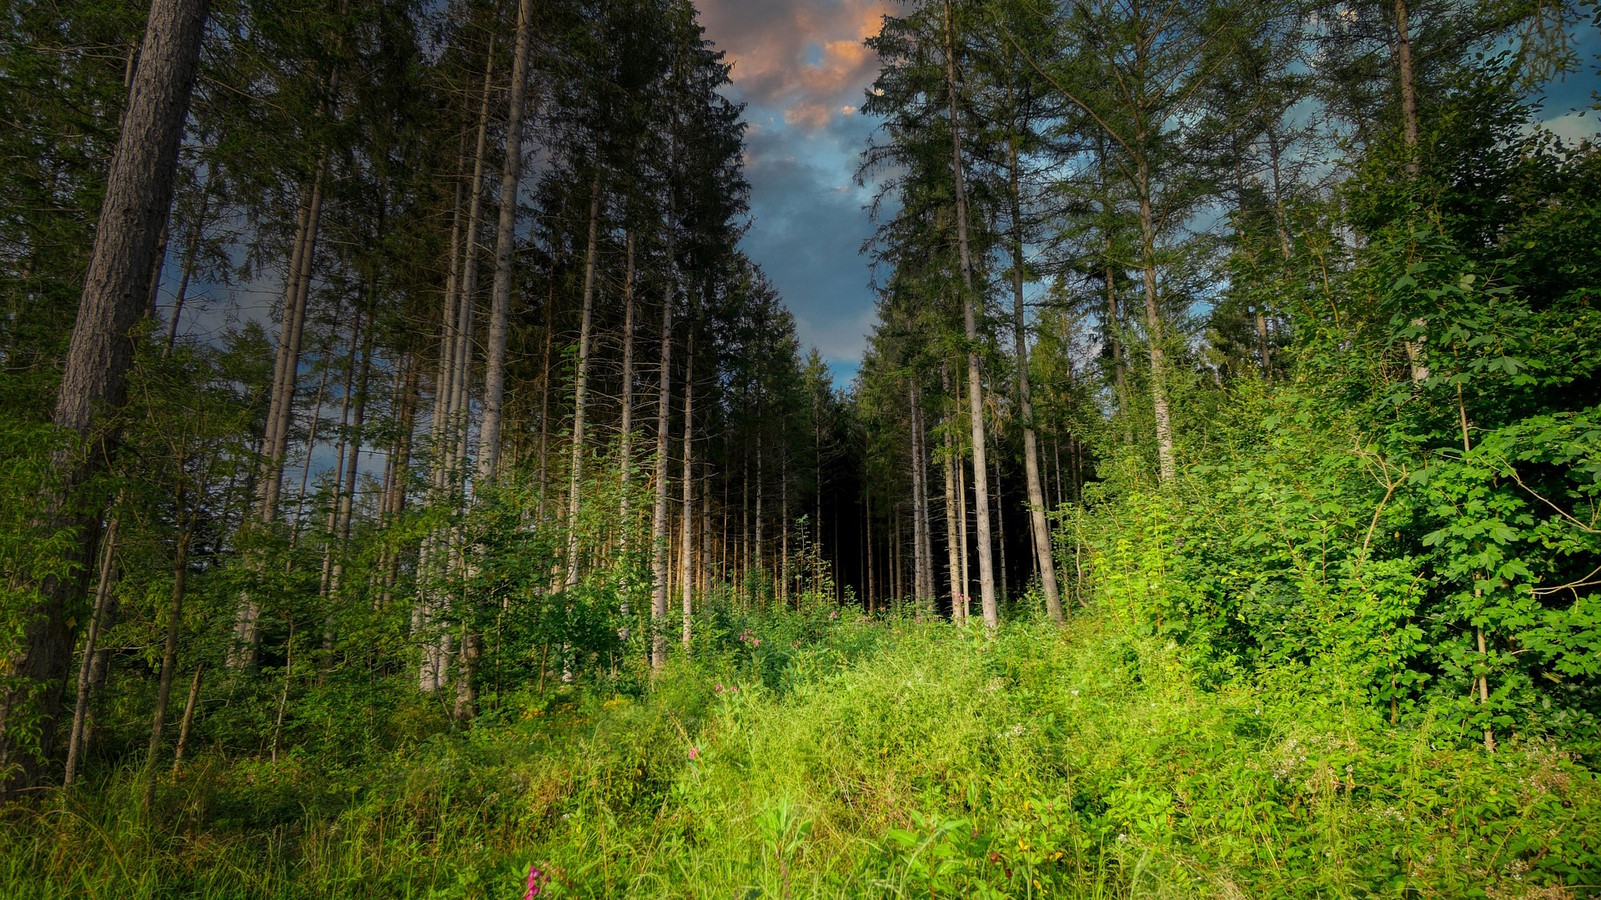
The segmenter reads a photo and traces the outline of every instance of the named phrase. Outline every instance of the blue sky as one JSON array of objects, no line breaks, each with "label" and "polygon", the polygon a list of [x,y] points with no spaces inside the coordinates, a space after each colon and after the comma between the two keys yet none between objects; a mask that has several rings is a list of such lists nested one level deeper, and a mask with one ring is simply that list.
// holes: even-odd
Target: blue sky
[{"label": "blue sky", "polygon": [[[877,122],[856,111],[879,69],[878,59],[861,41],[878,31],[881,17],[895,8],[889,0],[700,0],[701,19],[709,36],[733,64],[731,98],[747,103],[747,166],[754,223],[742,246],[769,276],[796,317],[801,342],[819,349],[842,387],[855,375],[875,316],[869,262],[858,250],[873,230],[864,207],[871,193],[854,185],[854,173]],[[1599,130],[1592,95],[1598,86],[1595,61],[1601,48],[1601,32],[1582,26],[1577,34],[1581,71],[1546,88],[1543,118],[1550,129],[1569,140],[1595,136]]]}]

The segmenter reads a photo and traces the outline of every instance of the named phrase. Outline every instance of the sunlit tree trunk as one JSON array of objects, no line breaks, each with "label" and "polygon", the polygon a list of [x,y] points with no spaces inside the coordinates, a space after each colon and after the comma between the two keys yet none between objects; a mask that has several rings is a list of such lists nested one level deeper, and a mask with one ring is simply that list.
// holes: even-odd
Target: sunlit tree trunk
[{"label": "sunlit tree trunk", "polygon": [[962,299],[965,335],[967,344],[968,391],[972,436],[981,607],[986,628],[992,630],[998,627],[999,619],[992,552],[985,427],[983,413],[981,370],[978,348],[977,309],[978,299],[975,289],[967,228],[967,211],[962,156],[953,28],[950,3],[945,3],[945,37],[947,89],[949,97],[952,149],[951,164],[955,189],[955,216],[963,289]]},{"label": "sunlit tree trunk", "polygon": [[[660,669],[666,662],[667,644],[665,633],[667,611],[669,566],[668,499],[672,313],[675,291],[670,277],[668,286],[664,293],[661,326],[655,469],[655,497],[652,532],[652,563],[653,581],[651,665],[653,669]],[[670,270],[673,264],[670,250],[667,264]]]},{"label": "sunlit tree trunk", "polygon": [[1008,144],[1009,195],[1012,221],[1012,257],[1013,319],[1016,360],[1016,382],[1024,444],[1025,475],[1030,508],[1029,522],[1048,615],[1055,624],[1062,624],[1063,616],[1059,590],[1051,550],[1049,529],[1046,521],[1044,491],[1042,486],[1029,376],[1027,329],[1024,295],[1024,237],[1022,220],[1017,138],[1015,132]]}]

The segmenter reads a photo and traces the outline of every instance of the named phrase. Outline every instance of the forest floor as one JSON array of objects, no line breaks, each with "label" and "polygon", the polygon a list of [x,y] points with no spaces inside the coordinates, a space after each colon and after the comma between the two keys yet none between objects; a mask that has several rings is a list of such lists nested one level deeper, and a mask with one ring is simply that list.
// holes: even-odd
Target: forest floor
[{"label": "forest floor", "polygon": [[1561,749],[1507,734],[1493,756],[1453,726],[1392,729],[1381,714],[1341,702],[1342,690],[1287,673],[1273,682],[1205,684],[1173,644],[1135,633],[1104,615],[1085,615],[1065,629],[1010,624],[992,641],[949,625],[819,614],[708,623],[705,652],[678,660],[646,690],[624,679],[493,698],[473,729],[457,732],[427,711],[395,709],[390,718],[413,717],[411,737],[375,751],[316,741],[314,722],[277,762],[204,751],[173,778],[163,774],[152,809],[142,812],[139,771],[127,767],[13,810],[0,823],[0,897],[479,898],[525,896],[532,866],[543,897],[1193,897],[1585,897],[1601,890],[1601,784],[1584,761]]}]

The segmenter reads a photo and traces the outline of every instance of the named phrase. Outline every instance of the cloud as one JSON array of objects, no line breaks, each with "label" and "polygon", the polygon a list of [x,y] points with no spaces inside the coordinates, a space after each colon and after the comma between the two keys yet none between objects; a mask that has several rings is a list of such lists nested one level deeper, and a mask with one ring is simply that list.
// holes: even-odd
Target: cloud
[{"label": "cloud", "polygon": [[710,38],[727,53],[738,98],[756,107],[781,111],[786,124],[812,131],[826,126],[837,111],[856,101],[878,73],[877,56],[862,41],[878,31],[882,17],[891,11],[890,3],[880,0],[710,0],[702,5],[702,21]]},{"label": "cloud", "polygon": [[763,268],[796,318],[799,340],[818,349],[842,387],[855,375],[875,315],[868,260],[858,252],[873,228],[863,208],[868,193],[854,186],[854,173],[877,120],[860,114],[860,100],[879,72],[879,60],[861,41],[876,32],[892,5],[884,0],[706,0],[701,7],[706,34],[734,62],[730,97],[747,103],[746,174],[751,186],[752,226],[741,246]]}]

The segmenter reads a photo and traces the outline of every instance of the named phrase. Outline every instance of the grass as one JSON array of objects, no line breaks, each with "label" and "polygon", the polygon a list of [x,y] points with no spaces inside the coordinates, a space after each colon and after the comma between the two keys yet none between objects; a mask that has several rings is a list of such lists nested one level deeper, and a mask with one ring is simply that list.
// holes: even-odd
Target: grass
[{"label": "grass", "polygon": [[1299,693],[1248,685],[1202,689],[1175,648],[1088,615],[1062,631],[1026,624],[1007,625],[993,642],[949,626],[842,618],[802,643],[793,622],[770,620],[759,647],[732,641],[696,662],[679,658],[645,695],[620,692],[610,683],[501,698],[500,710],[467,733],[445,731],[337,766],[306,750],[272,762],[204,755],[162,786],[149,816],[140,811],[137,773],[126,769],[12,811],[0,825],[0,895],[11,897],[467,898],[520,896],[530,864],[549,874],[546,897],[1193,897],[1587,897],[1601,881],[1601,790],[1594,773],[1559,749],[1512,737],[1493,758],[1444,725],[1401,731],[1306,684]]}]

